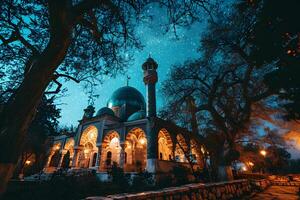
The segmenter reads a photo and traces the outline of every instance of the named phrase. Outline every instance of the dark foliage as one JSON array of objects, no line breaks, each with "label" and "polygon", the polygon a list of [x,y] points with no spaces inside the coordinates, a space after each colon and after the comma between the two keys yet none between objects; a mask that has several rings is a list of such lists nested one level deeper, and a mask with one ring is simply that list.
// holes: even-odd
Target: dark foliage
[{"label": "dark foliage", "polygon": [[129,174],[125,174],[123,168],[119,167],[116,162],[113,162],[112,166],[111,167],[108,171],[108,173],[111,177],[112,181],[113,184],[117,184],[125,188],[129,186],[129,182],[130,176]]},{"label": "dark foliage", "polygon": [[188,176],[191,175],[190,169],[186,167],[179,165],[178,166],[174,166],[172,170],[172,174],[174,175],[175,182],[178,186],[179,185],[185,184],[189,182]]},{"label": "dark foliage", "polygon": [[266,159],[266,167],[267,171],[273,174],[283,173],[285,170],[285,168],[288,168],[289,162],[289,158],[290,160],[291,156],[289,152],[283,148],[278,147],[274,146],[270,146],[267,150],[268,153]]},{"label": "dark foliage", "polygon": [[11,182],[8,187],[8,189],[3,199],[12,200],[18,199],[21,200],[30,200],[41,199],[48,200],[52,199],[63,200],[73,200],[85,198],[86,196],[100,194],[107,194],[110,192],[117,192],[119,188],[115,189],[110,186],[110,191],[106,191],[103,187],[109,187],[108,184],[103,183],[99,182],[95,174],[89,174],[78,176],[69,176],[61,171],[54,175],[50,181],[44,182]]},{"label": "dark foliage", "polygon": [[274,63],[278,68],[274,71],[266,75],[265,80],[266,82],[273,91],[280,95],[283,100],[282,104],[287,111],[287,119],[300,119],[300,91],[300,82],[298,76],[300,73],[300,26],[298,22],[300,15],[298,11],[297,11],[300,6],[300,2],[296,0],[281,1],[263,0],[256,1],[244,1],[238,5],[240,12],[246,12],[250,10],[254,11],[255,23],[251,40],[253,46],[252,59],[259,65],[263,63]]},{"label": "dark foliage", "polygon": [[139,172],[138,174],[134,176],[132,180],[131,187],[134,191],[143,191],[153,189],[155,185],[154,186],[154,182],[153,175],[152,174],[146,171],[142,171],[144,172]]}]

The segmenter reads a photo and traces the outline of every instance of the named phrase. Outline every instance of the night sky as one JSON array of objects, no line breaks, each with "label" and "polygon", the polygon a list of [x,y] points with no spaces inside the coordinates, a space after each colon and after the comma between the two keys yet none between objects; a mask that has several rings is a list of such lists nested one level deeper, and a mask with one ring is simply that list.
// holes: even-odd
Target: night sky
[{"label": "night sky", "polygon": [[[205,16],[202,22],[193,24],[190,28],[182,28],[177,29],[178,38],[175,37],[174,32],[165,33],[166,16],[162,10],[156,9],[149,9],[149,12],[154,12],[154,20],[141,23],[137,28],[137,34],[145,48],[134,51],[134,59],[131,65],[128,66],[128,71],[124,74],[120,74],[115,78],[106,78],[104,84],[100,85],[95,88],[95,94],[99,95],[94,104],[96,111],[107,104],[106,103],[113,92],[118,88],[126,85],[127,75],[131,77],[128,85],[136,88],[145,96],[145,86],[143,82],[143,72],[141,66],[149,56],[149,54],[155,59],[158,64],[158,76],[159,80],[157,86],[157,103],[158,111],[163,105],[163,99],[159,92],[162,83],[166,78],[171,66],[177,63],[181,63],[190,58],[197,58],[199,54],[196,49],[199,47],[200,35],[205,28]],[[58,102],[61,109],[61,116],[60,121],[61,125],[68,125],[78,126],[78,120],[82,119],[83,109],[87,107],[88,103],[88,96],[84,91],[82,85],[70,81],[63,85],[68,89],[65,97],[60,98]]]},{"label": "night sky", "polygon": [[[158,64],[158,77],[159,79],[157,85],[157,106],[158,110],[164,105],[164,101],[160,91],[162,82],[166,79],[172,65],[182,63],[187,60],[198,58],[200,55],[197,50],[199,46],[200,37],[202,32],[205,31],[207,16],[203,12],[203,18],[201,22],[193,24],[190,28],[185,28],[177,29],[178,38],[176,38],[173,32],[165,33],[166,16],[163,11],[156,9],[149,9],[149,12],[154,13],[154,19],[151,21],[140,23],[136,28],[137,34],[145,48],[138,50],[133,51],[134,59],[128,67],[126,74],[119,74],[114,78],[107,77],[103,84],[96,86],[94,95],[95,94],[100,96],[94,101],[95,112],[106,105],[109,98],[114,91],[121,87],[126,86],[127,76],[130,76],[129,86],[137,88],[143,95],[145,98],[145,86],[143,82],[143,72],[141,66],[150,55],[155,59]],[[83,115],[83,109],[88,106],[88,96],[85,92],[82,85],[71,81],[64,83],[64,87],[68,89],[65,96],[58,99],[58,106],[61,110],[61,117],[59,121],[61,126],[72,126],[77,127],[79,121]],[[300,137],[299,141],[295,141],[294,145],[289,150],[294,158],[300,158]],[[264,132],[263,127],[258,129],[261,135]],[[277,127],[266,124],[264,124],[272,129]],[[282,133],[287,131],[287,129],[281,129]]]}]

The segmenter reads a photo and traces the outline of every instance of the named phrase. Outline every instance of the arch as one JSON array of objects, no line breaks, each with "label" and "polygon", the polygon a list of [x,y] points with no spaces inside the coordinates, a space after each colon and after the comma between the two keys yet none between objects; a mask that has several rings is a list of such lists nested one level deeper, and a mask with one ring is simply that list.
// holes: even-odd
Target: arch
[{"label": "arch", "polygon": [[[58,167],[59,163],[60,155],[60,150],[62,145],[61,141],[56,141],[51,148],[50,151],[46,165],[46,167]],[[58,162],[57,160],[58,158]]]},{"label": "arch", "polygon": [[173,142],[171,137],[168,131],[164,128],[160,130],[158,134],[158,158],[161,160],[173,160]]},{"label": "arch", "polygon": [[131,129],[126,136],[125,144],[124,149],[126,162],[124,167],[125,171],[140,171],[145,169],[146,168],[147,158],[147,141],[145,132],[140,128],[136,127],[136,128]]},{"label": "arch", "polygon": [[79,167],[84,168],[94,167],[93,166],[93,158],[94,154],[98,152],[98,148],[96,147],[96,143],[98,135],[98,131],[96,127],[94,126],[90,126],[86,128],[81,135],[79,143],[79,146],[83,147],[82,148],[82,149],[79,153],[78,159],[78,163]]},{"label": "arch", "polygon": [[113,164],[113,162],[114,162],[119,165],[120,163],[120,154],[121,150],[120,141],[120,136],[118,132],[114,130],[108,132],[103,139],[102,144],[101,162],[102,170],[105,170]]},{"label": "arch", "polygon": [[186,157],[185,154],[189,152],[187,152],[188,150],[188,146],[185,139],[182,134],[177,134],[176,137],[176,141],[175,156],[175,160],[178,162],[184,162],[186,161]]},{"label": "arch", "polygon": [[97,137],[98,135],[98,131],[96,127],[94,126],[90,126],[86,128],[81,135],[79,145],[86,145],[84,144],[88,142],[92,143],[93,146],[96,146]]}]

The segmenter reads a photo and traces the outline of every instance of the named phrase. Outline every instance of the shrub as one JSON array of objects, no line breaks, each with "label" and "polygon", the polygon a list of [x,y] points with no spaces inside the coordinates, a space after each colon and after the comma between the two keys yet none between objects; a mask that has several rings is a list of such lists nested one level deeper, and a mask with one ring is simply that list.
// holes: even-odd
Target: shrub
[{"label": "shrub", "polygon": [[152,174],[146,171],[142,171],[144,172],[139,172],[138,174],[133,177],[131,188],[132,191],[142,191],[152,189],[154,185],[154,182]]},{"label": "shrub", "polygon": [[172,170],[173,176],[174,174],[176,184],[180,185],[185,184],[189,182],[188,177],[190,173],[189,171],[191,171],[186,167],[182,166],[178,165],[179,166],[174,166]]},{"label": "shrub", "polygon": [[174,181],[171,175],[165,175],[161,177],[160,178],[157,182],[157,184],[156,184],[158,188],[164,188],[172,186]]},{"label": "shrub", "polygon": [[108,169],[108,174],[110,175],[112,179],[112,183],[119,185],[123,187],[128,187],[129,185],[129,183],[130,175],[127,175],[125,174],[123,169],[119,167],[118,167],[116,162],[115,161],[109,170]]}]

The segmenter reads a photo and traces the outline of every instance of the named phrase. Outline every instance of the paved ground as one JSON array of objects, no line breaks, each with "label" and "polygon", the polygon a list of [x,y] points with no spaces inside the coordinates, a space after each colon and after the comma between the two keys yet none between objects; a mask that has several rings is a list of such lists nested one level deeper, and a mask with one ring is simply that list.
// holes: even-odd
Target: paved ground
[{"label": "paved ground", "polygon": [[252,200],[299,200],[300,198],[298,194],[299,190],[299,187],[287,186],[270,186],[268,189],[261,193],[255,195],[250,198]]}]

